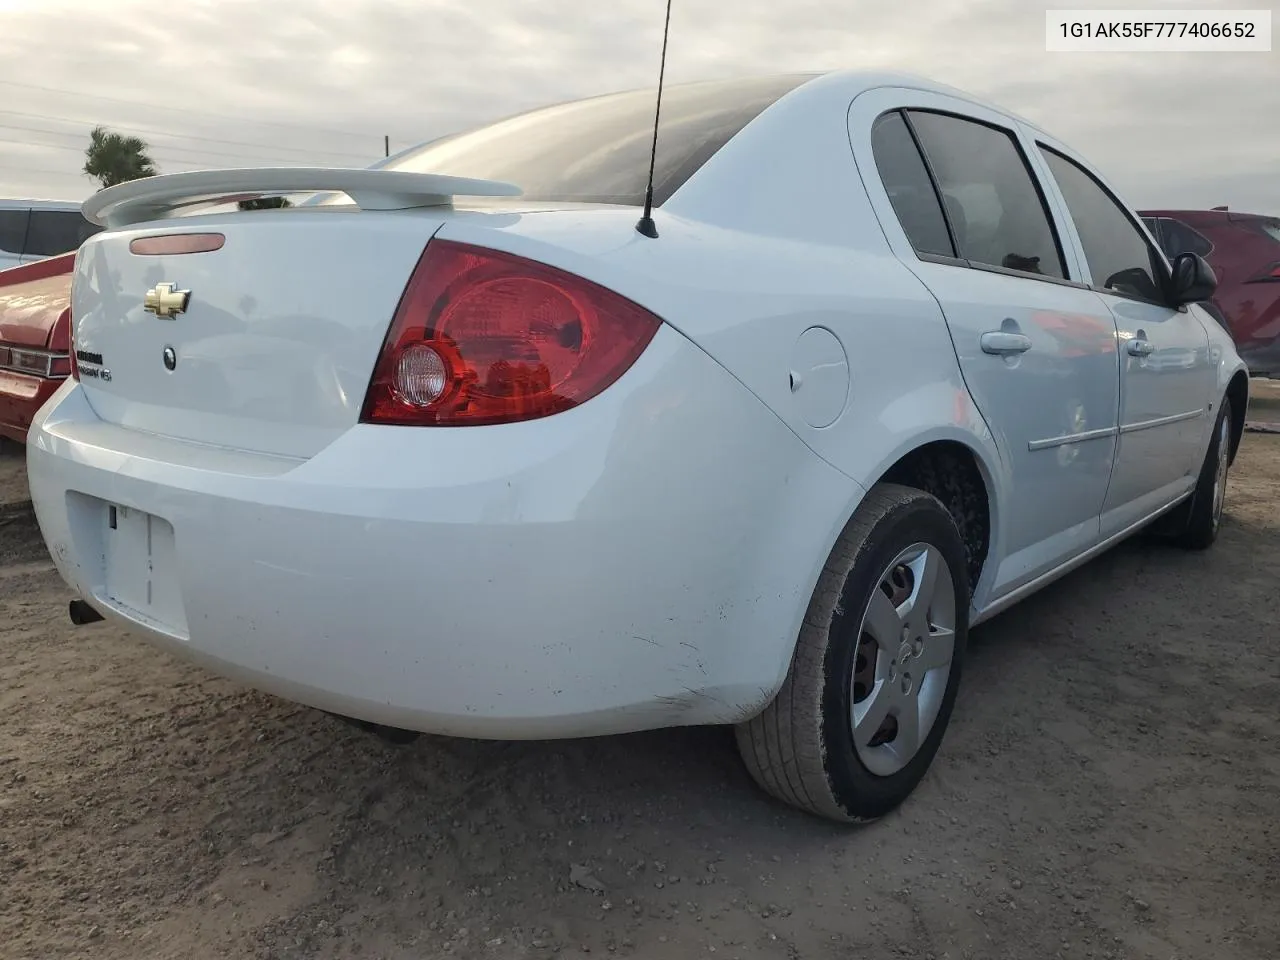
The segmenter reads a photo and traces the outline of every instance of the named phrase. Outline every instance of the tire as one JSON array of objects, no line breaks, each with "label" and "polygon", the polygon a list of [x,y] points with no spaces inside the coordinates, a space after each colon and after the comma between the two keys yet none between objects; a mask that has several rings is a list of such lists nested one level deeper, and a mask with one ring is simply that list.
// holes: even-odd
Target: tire
[{"label": "tire", "polygon": [[[943,738],[957,694],[968,630],[969,592],[965,550],[956,523],[938,499],[922,491],[890,483],[873,487],[844,530],[822,572],[799,635],[789,671],[777,696],[760,715],[736,727],[737,744],[748,770],[766,792],[795,807],[838,822],[870,822],[893,810],[909,796],[926,772]],[[917,719],[916,750],[902,750],[898,740],[909,735],[908,715]],[[928,603],[919,602],[928,588]]]},{"label": "tire", "polygon": [[1177,544],[1186,548],[1200,550],[1206,549],[1216,541],[1220,529],[1231,457],[1230,439],[1231,417],[1231,403],[1224,397],[1196,487],[1187,505],[1179,510],[1179,532],[1173,537]]}]

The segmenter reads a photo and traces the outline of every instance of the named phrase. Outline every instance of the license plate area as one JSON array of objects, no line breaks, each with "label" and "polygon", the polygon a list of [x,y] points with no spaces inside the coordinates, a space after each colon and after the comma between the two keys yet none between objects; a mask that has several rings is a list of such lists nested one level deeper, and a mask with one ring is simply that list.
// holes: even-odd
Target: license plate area
[{"label": "license plate area", "polygon": [[132,615],[162,628],[171,633],[186,637],[187,625],[180,594],[176,566],[175,537],[172,525],[162,518],[126,506],[104,503],[102,507],[104,576],[103,591],[107,600]]}]

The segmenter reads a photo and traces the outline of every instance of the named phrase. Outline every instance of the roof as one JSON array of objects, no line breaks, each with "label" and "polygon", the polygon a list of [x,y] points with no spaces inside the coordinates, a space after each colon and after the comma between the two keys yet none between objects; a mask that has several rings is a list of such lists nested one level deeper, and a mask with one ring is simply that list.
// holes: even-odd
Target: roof
[{"label": "roof", "polygon": [[77,201],[70,201],[39,199],[15,198],[0,198],[0,208],[23,208],[53,210],[78,211],[82,204]]}]

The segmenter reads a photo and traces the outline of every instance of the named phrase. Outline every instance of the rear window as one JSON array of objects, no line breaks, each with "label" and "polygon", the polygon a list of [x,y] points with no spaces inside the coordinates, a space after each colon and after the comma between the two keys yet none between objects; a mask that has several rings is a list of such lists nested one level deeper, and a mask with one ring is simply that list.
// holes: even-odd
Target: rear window
[{"label": "rear window", "polygon": [[79,211],[37,210],[31,212],[25,252],[27,256],[47,257],[74,251],[90,236],[102,229],[84,218]]},{"label": "rear window", "polygon": [[1163,229],[1162,244],[1167,255],[1172,259],[1186,251],[1203,257],[1208,255],[1213,249],[1213,244],[1200,233],[1182,221],[1172,218],[1165,218],[1161,221]]},{"label": "rear window", "polygon": [[[384,169],[509,181],[523,188],[523,198],[538,201],[613,203],[635,205],[643,204],[650,159],[655,103],[654,91],[635,91],[587,99],[535,110],[484,127],[431,142],[384,165]],[[689,84],[667,88],[663,93],[655,169],[654,204],[661,205],[712,156],[766,108],[811,77],[803,74],[777,77]]]},{"label": "rear window", "polygon": [[1278,242],[1280,242],[1280,220],[1268,220],[1266,221],[1261,221],[1259,225],[1263,232]]},{"label": "rear window", "polygon": [[24,209],[0,209],[0,251],[18,255],[22,254],[28,221],[28,211]]}]

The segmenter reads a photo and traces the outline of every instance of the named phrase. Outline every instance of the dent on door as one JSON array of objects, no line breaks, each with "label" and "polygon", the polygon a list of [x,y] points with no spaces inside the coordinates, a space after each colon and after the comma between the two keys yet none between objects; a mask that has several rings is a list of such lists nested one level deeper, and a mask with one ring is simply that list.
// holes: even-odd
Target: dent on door
[{"label": "dent on door", "polygon": [[1058,461],[1064,464],[1074,460],[1079,450],[1078,444],[1110,437],[1117,434],[1115,336],[1114,325],[1104,322],[1094,315],[1061,311],[1037,311],[1029,318],[1033,327],[1048,337],[1060,362],[1074,365],[1078,371],[1076,385],[1078,389],[1062,395],[1056,431],[1031,438],[1027,444],[1028,451],[1033,453],[1057,448]]}]

